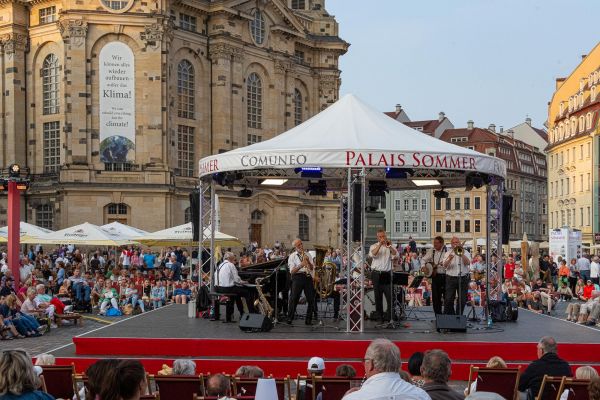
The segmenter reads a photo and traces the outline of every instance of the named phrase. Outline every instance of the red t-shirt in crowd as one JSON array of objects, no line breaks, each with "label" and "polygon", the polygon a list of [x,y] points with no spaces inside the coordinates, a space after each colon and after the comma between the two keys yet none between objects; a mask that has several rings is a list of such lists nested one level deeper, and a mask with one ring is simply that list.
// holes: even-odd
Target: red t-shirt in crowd
[{"label": "red t-shirt in crowd", "polygon": [[514,277],[514,273],[516,266],[515,264],[505,264],[504,269],[504,278],[507,279],[511,279]]}]

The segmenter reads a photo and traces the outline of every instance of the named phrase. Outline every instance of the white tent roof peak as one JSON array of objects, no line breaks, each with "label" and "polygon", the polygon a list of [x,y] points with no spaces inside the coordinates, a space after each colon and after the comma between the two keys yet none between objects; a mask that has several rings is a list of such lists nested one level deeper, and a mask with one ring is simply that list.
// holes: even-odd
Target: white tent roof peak
[{"label": "white tent roof peak", "polygon": [[293,168],[315,166],[326,168],[368,167],[373,168],[415,168],[439,170],[451,170],[479,172],[504,177],[506,173],[506,165],[504,161],[460,146],[445,142],[413,129],[387,116],[364,102],[352,94],[348,94],[318,114],[299,125],[269,140],[209,157],[200,160],[200,176],[218,172],[264,168]]}]

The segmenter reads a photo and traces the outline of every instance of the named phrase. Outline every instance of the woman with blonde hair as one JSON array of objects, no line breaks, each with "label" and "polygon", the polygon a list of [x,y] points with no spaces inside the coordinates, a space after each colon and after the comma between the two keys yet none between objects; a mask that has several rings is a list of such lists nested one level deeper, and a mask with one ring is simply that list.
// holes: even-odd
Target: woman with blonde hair
[{"label": "woman with blonde hair", "polygon": [[[585,365],[587,366],[582,366],[577,368],[575,372],[575,379],[590,380],[600,377],[598,373],[593,367]],[[569,390],[564,390],[560,397],[560,400],[567,400],[568,398]]]},{"label": "woman with blonde hair", "polygon": [[[486,365],[486,368],[507,368],[506,362],[500,357],[498,356],[492,356],[488,361]],[[470,387],[470,391],[468,387],[464,391],[464,395],[466,396],[475,392],[476,392],[477,381],[476,379],[471,383]]]},{"label": "woman with blonde hair", "polygon": [[0,371],[3,371],[0,375],[0,397],[4,400],[55,400],[52,396],[39,390],[41,382],[34,369],[31,359],[25,351],[20,349],[6,350],[0,353]]}]

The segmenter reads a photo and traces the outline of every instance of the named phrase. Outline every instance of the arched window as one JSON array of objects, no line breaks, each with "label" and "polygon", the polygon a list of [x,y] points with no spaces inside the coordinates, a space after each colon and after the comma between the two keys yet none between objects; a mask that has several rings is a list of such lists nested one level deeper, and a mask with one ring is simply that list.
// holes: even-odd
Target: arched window
[{"label": "arched window", "polygon": [[39,205],[36,209],[36,225],[42,228],[53,230],[54,228],[54,214],[52,205],[48,204]]},{"label": "arched window", "polygon": [[256,44],[260,45],[264,43],[266,30],[265,25],[265,21],[264,17],[262,13],[259,9],[254,9],[252,12],[253,18],[250,22],[250,31],[253,39]]},{"label": "arched window", "polygon": [[191,222],[192,218],[192,216],[191,207],[189,207],[185,209],[184,214],[184,223],[188,223]]},{"label": "arched window", "polygon": [[124,224],[128,224],[128,208],[127,204],[123,203],[111,203],[105,206],[105,219],[106,223],[119,222]]},{"label": "arched window", "polygon": [[305,214],[299,214],[299,218],[298,222],[299,226],[298,235],[299,238],[304,241],[308,241],[309,239],[309,217]]},{"label": "arched window", "polygon": [[57,57],[53,54],[49,54],[44,60],[41,73],[42,77],[43,114],[46,115],[59,113],[59,62]]},{"label": "arched window", "polygon": [[302,96],[301,92],[297,89],[295,89],[294,94],[294,121],[296,126],[302,123],[303,119],[303,115],[302,110],[303,107]]},{"label": "arched window", "polygon": [[262,83],[260,77],[255,73],[251,73],[247,79],[247,121],[248,127],[252,128],[261,129],[262,127]]},{"label": "arched window", "polygon": [[251,218],[252,222],[257,223],[261,222],[263,214],[262,213],[260,210],[254,210],[251,214]]},{"label": "arched window", "polygon": [[178,116],[182,118],[194,119],[195,107],[195,78],[194,69],[191,63],[187,60],[183,60],[178,64],[177,73],[178,80],[177,81],[178,105]]}]

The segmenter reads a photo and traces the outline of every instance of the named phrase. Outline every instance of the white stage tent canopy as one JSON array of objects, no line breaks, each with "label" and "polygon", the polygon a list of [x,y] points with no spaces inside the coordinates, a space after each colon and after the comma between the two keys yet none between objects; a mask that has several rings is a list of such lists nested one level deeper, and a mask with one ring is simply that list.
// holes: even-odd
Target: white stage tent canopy
[{"label": "white stage tent canopy", "polygon": [[440,140],[406,126],[371,107],[353,95],[346,95],[334,104],[305,122],[269,140],[204,158],[199,162],[200,170],[200,177],[218,172],[239,171],[274,168],[279,169],[290,169],[306,167],[337,168],[361,167],[372,168],[402,168],[424,170],[443,170],[489,174],[505,178],[506,174],[506,165],[503,160]]},{"label": "white stage tent canopy", "polygon": [[142,237],[149,234],[149,232],[130,226],[121,223],[117,221],[115,221],[108,224],[101,226],[101,228],[111,233],[113,233],[132,240],[136,240],[137,238]]},{"label": "white stage tent canopy", "polygon": [[106,246],[120,246],[134,243],[135,242],[115,233],[112,233],[99,226],[87,222],[78,225],[54,232],[47,234],[35,243],[62,244],[74,244],[83,245]]},{"label": "white stage tent canopy", "polygon": [[[52,231],[26,222],[20,221],[20,242],[23,244],[30,244],[35,243],[46,235],[53,232]],[[0,228],[0,243],[6,243],[8,240],[8,226]]]},{"label": "white stage tent canopy", "polygon": [[[137,238],[136,241],[148,246],[162,246],[189,245],[193,243],[193,235],[192,222],[148,234],[142,237]],[[214,235],[215,244],[226,247],[243,246],[239,239],[233,236],[225,234],[216,230]],[[205,236],[210,234],[210,228],[205,228]]]}]

